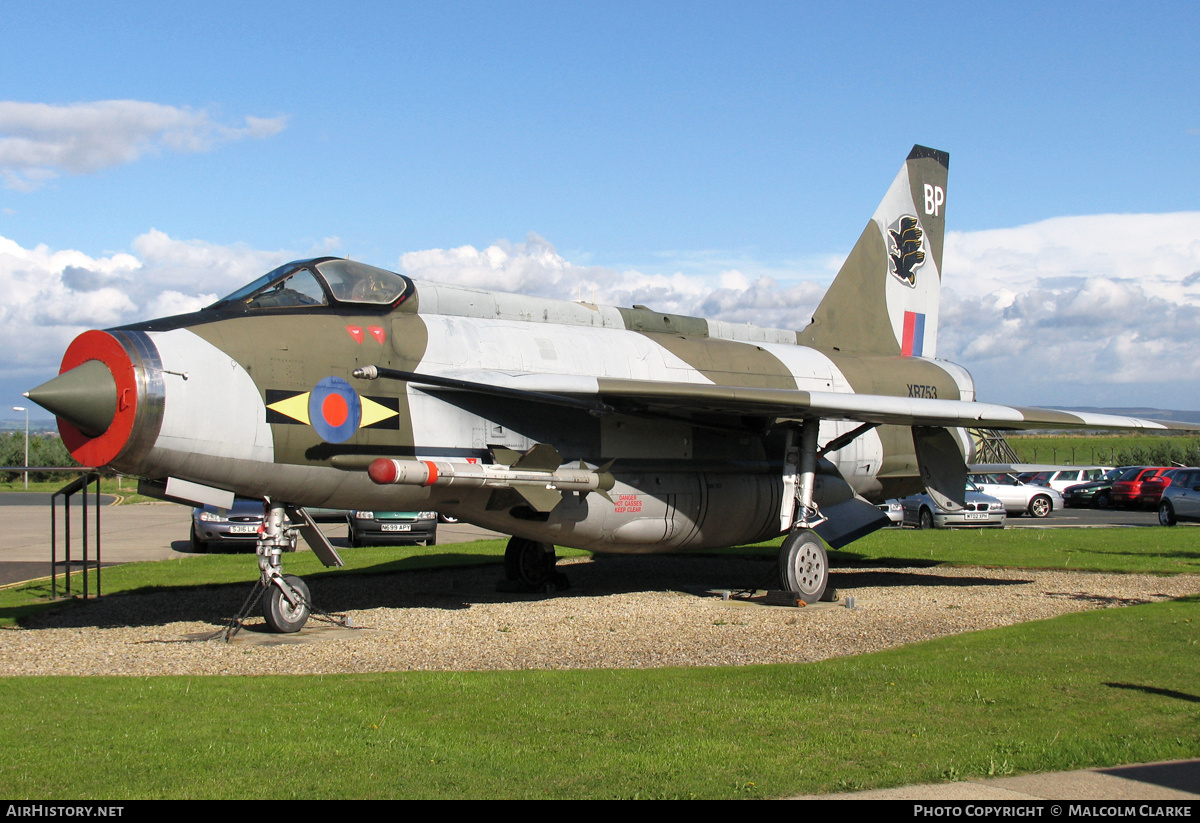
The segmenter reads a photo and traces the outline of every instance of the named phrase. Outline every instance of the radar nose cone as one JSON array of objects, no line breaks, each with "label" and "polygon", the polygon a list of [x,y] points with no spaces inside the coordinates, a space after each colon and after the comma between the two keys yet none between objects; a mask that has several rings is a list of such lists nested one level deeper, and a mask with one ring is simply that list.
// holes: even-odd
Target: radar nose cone
[{"label": "radar nose cone", "polygon": [[107,365],[97,360],[88,360],[25,394],[30,399],[90,437],[97,437],[107,431],[115,416],[117,408],[117,389],[115,380]]}]

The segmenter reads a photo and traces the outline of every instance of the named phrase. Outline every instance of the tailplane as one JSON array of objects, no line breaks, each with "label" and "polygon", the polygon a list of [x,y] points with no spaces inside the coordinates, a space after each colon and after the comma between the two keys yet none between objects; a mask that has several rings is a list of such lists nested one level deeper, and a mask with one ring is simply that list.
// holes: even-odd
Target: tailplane
[{"label": "tailplane", "polygon": [[809,326],[800,333],[798,343],[818,348],[867,353],[925,357],[935,357],[945,219],[948,153],[916,145],[912,151],[820,303]]}]

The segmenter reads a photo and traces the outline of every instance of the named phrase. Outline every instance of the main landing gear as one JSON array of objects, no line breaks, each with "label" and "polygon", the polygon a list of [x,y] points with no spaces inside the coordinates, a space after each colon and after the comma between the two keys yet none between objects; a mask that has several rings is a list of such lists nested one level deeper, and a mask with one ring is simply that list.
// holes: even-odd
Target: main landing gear
[{"label": "main landing gear", "polygon": [[819,420],[806,420],[800,428],[800,444],[794,446],[794,435],[789,435],[789,445],[785,457],[785,489],[794,489],[794,494],[785,498],[782,525],[789,531],[781,545],[778,561],[779,582],[782,589],[795,594],[806,604],[836,599],[836,591],[829,586],[829,570],[827,553],[823,541],[812,528],[825,520],[813,499],[817,458],[817,438],[819,430]]},{"label": "main landing gear", "polygon": [[506,591],[533,592],[548,592],[551,588],[561,591],[569,588],[569,581],[565,574],[556,570],[555,566],[557,558],[552,544],[534,541],[518,537],[511,537],[506,547],[504,563],[506,580],[499,587]]}]

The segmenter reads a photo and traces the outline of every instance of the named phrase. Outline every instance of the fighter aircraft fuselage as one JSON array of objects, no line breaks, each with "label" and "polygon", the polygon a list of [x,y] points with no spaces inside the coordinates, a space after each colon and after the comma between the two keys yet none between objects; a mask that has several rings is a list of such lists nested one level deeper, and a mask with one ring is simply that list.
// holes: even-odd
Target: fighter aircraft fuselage
[{"label": "fighter aircraft fuselage", "polygon": [[238,495],[263,498],[267,514],[256,548],[267,596],[264,615],[277,631],[297,631],[308,615],[309,595],[301,580],[282,575],[280,556],[294,545],[286,531],[296,527],[327,565],[341,564],[336,551],[305,515],[302,506],[440,512],[512,535],[506,554],[506,576],[531,592],[562,583],[554,569],[554,544],[599,551],[639,552],[736,545],[788,533],[780,548],[780,585],[810,603],[827,595],[827,544],[837,549],[889,522],[871,503],[925,488],[943,509],[963,507],[970,445],[965,428],[1195,428],[1181,424],[977,402],[970,374],[936,356],[948,161],[946,153],[915,145],[812,317],[798,332],[673,315],[642,306],[619,308],[428,283],[352,261],[326,257],[284,265],[197,313],[82,334],[67,349],[59,376],[28,394],[58,416],[64,441],[78,461],[164,482],[166,498],[209,502]]},{"label": "fighter aircraft fuselage", "polygon": [[[405,298],[397,305],[345,306],[327,293],[323,303],[270,306],[237,301],[197,313],[101,332],[130,357],[134,404],[116,415],[134,418],[126,441],[105,443],[111,455],[86,436],[82,456],[143,477],[174,477],[251,496],[321,507],[440,511],[486,527],[539,540],[595,550],[636,551],[727,545],[771,538],[782,532],[784,435],[771,417],[747,415],[738,421],[685,405],[671,415],[641,413],[636,405],[604,414],[470,392],[439,391],[405,382],[356,380],[352,372],[363,366],[442,375],[519,375],[524,387],[569,391],[568,379],[577,380],[582,394],[606,380],[969,399],[973,390],[965,371],[922,358],[822,351],[798,344],[796,332],[662,314],[646,308],[624,309],[490,292],[402,279]],[[512,491],[490,487],[376,485],[364,470],[378,457],[490,465],[496,447],[522,453],[539,444],[553,444],[567,465],[612,466],[611,502],[595,494],[565,494],[550,512],[538,512]],[[872,501],[921,488],[909,429],[885,425],[827,456],[837,474],[823,473],[816,500],[856,493]],[[826,442],[855,428],[857,421],[825,420],[819,437]],[[323,261],[294,263],[293,269],[319,275]]]}]

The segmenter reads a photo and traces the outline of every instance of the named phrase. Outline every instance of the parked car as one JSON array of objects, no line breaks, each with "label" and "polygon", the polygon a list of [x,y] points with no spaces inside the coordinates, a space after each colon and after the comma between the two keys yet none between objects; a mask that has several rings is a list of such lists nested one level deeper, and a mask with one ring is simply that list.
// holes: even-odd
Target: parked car
[{"label": "parked car", "polygon": [[438,513],[433,511],[411,512],[390,512],[354,510],[349,519],[349,542],[352,547],[385,543],[415,543],[422,542],[427,546],[435,546],[438,521]]},{"label": "parked car", "polygon": [[1149,478],[1142,482],[1142,486],[1136,502],[1137,507],[1152,510],[1156,510],[1166,489],[1173,484],[1173,480],[1181,470],[1180,468],[1173,468],[1157,476]]},{"label": "parked car", "polygon": [[899,526],[903,524],[903,503],[898,499],[890,499],[881,503],[876,506],[881,512],[887,515],[893,526]]},{"label": "parked car", "polygon": [[998,499],[983,493],[972,483],[968,483],[965,508],[957,512],[950,512],[940,508],[928,493],[922,492],[902,499],[903,523],[920,529],[958,527],[988,527],[1003,528],[1006,518],[1004,503]]},{"label": "parked car", "polygon": [[1100,478],[1090,482],[1070,486],[1063,492],[1064,504],[1068,507],[1092,507],[1102,509],[1108,508],[1111,503],[1111,492],[1113,483],[1130,467],[1122,467],[1109,470]]},{"label": "parked car", "polygon": [[1200,468],[1184,468],[1176,471],[1169,486],[1165,488],[1158,506],[1159,521],[1161,525],[1172,526],[1181,521],[1200,522]]},{"label": "parked car", "polygon": [[1143,466],[1130,468],[1113,483],[1111,494],[1112,505],[1130,508],[1137,506],[1142,492],[1142,485],[1144,481],[1168,471],[1170,467],[1148,467]]},{"label": "parked car", "polygon": [[[254,550],[264,517],[264,505],[262,500],[236,497],[232,508],[224,509],[209,505],[194,508],[190,533],[190,544],[192,552],[204,552],[215,546]],[[293,548],[295,540],[293,535]]]},{"label": "parked car", "polygon": [[1073,485],[1095,481],[1101,479],[1107,471],[1111,471],[1113,467],[1094,467],[1079,467],[1063,469],[1052,471],[1039,472],[1028,482],[1034,485],[1041,485],[1056,489],[1061,493]]},{"label": "parked car", "polygon": [[1036,518],[1047,517],[1052,511],[1061,510],[1064,506],[1062,494],[1053,488],[1022,483],[1014,474],[972,474],[968,477],[982,492],[1002,501],[1007,514],[1014,517],[1026,514]]}]

